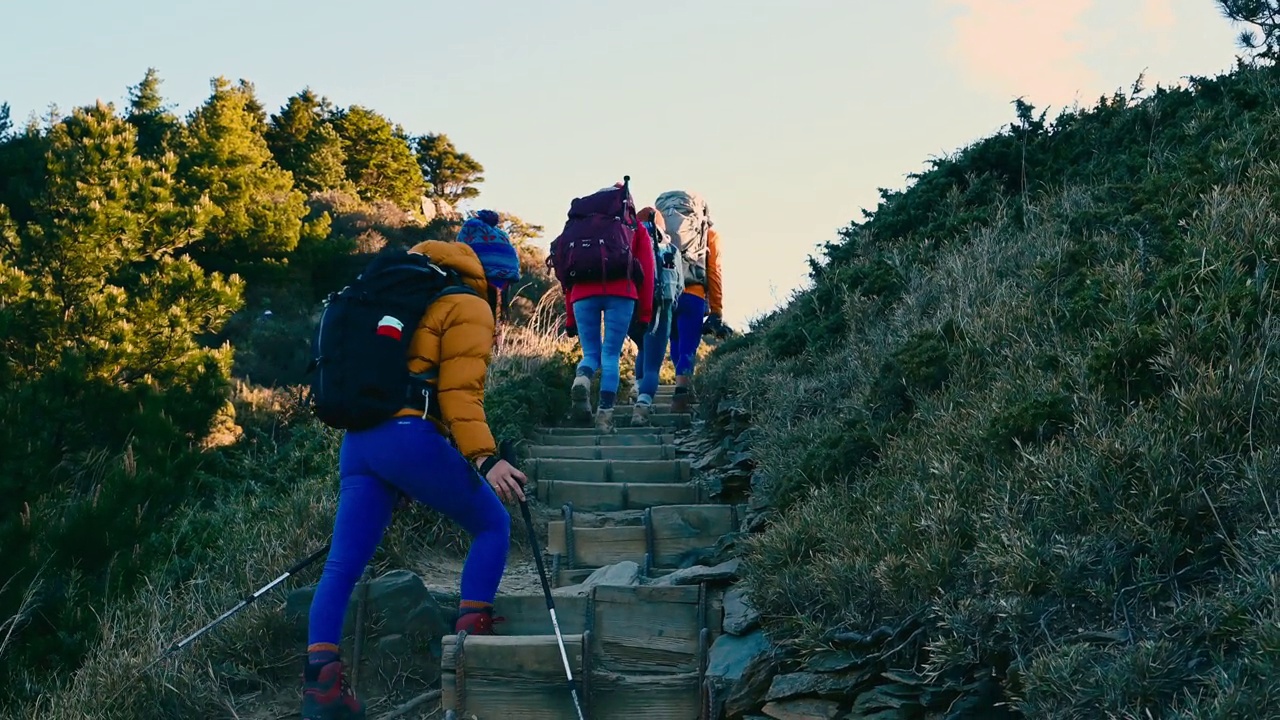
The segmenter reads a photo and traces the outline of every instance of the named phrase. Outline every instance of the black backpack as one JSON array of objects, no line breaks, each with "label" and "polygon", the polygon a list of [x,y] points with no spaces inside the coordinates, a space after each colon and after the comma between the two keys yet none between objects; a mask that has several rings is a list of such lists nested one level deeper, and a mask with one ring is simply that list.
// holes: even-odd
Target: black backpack
[{"label": "black backpack", "polygon": [[307,371],[314,373],[310,383],[309,404],[315,415],[327,426],[345,430],[360,430],[374,427],[407,407],[438,418],[433,377],[410,375],[407,354],[411,339],[428,307],[437,299],[447,294],[466,293],[478,295],[452,270],[438,266],[425,256],[395,249],[376,256],[352,284],[328,296],[312,344],[312,359]]}]

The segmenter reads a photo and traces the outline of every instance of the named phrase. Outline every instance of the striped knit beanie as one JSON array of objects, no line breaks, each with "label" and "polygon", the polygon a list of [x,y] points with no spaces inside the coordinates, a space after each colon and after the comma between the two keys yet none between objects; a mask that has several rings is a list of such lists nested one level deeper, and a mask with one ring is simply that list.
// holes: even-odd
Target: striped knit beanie
[{"label": "striped knit beanie", "polygon": [[458,232],[457,240],[470,246],[478,257],[484,269],[487,281],[496,286],[503,287],[512,282],[520,279],[519,257],[506,232],[498,227],[500,220],[499,215],[491,210],[481,210],[472,218],[467,220]]}]

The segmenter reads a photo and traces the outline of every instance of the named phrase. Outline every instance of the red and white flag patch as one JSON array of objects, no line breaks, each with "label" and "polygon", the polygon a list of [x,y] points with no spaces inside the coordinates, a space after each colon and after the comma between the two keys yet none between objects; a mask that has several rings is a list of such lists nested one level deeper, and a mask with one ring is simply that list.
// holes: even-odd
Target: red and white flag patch
[{"label": "red and white flag patch", "polygon": [[399,320],[391,316],[384,316],[377,325],[376,334],[380,336],[385,336],[397,341],[402,339],[403,323]]}]

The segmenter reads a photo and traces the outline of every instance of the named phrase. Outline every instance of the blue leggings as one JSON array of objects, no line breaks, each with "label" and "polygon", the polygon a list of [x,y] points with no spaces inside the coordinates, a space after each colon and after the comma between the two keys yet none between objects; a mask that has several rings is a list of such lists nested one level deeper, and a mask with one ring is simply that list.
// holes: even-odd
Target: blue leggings
[{"label": "blue leggings", "polygon": [[636,362],[636,375],[638,379],[638,395],[645,396],[651,401],[658,388],[661,368],[664,361],[671,329],[671,321],[673,309],[670,305],[663,305],[654,309],[659,321],[651,332],[643,336]]},{"label": "blue leggings", "polygon": [[708,307],[705,299],[687,292],[682,294],[675,309],[671,340],[671,356],[677,376],[688,376],[693,374],[698,349],[701,342],[703,322]]},{"label": "blue leggings", "polygon": [[340,451],[341,487],[331,549],[311,605],[308,644],[340,643],[346,610],[356,582],[372,558],[390,521],[400,490],[414,500],[430,506],[460,524],[473,538],[461,577],[461,599],[492,604],[505,568],[510,538],[510,515],[487,482],[483,481],[472,465],[443,437],[431,422],[420,418],[397,418],[365,431],[346,433]]},{"label": "blue leggings", "polygon": [[578,364],[578,374],[593,375],[596,370],[601,370],[600,393],[616,393],[620,378],[620,358],[637,301],[624,297],[597,295],[573,302],[573,310],[584,359]]}]

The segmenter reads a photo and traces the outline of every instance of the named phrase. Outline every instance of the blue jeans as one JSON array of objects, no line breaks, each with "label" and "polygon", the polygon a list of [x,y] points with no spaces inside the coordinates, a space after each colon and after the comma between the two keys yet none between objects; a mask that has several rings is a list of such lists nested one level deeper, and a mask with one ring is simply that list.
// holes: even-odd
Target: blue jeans
[{"label": "blue jeans", "polygon": [[482,480],[470,462],[451,446],[431,422],[420,418],[396,418],[364,431],[345,433],[340,452],[341,486],[331,548],[310,609],[308,645],[340,642],[345,614],[354,586],[373,556],[390,521],[400,491],[416,501],[428,505],[461,525],[473,538],[461,576],[461,599],[492,604],[505,568],[510,538],[510,515],[487,482]]},{"label": "blue jeans", "polygon": [[600,295],[577,300],[573,305],[575,321],[584,358],[578,365],[578,374],[593,375],[596,370],[601,370],[600,393],[616,393],[620,377],[620,359],[622,350],[632,318],[636,301],[630,298]]},{"label": "blue jeans", "polygon": [[707,301],[699,296],[688,293],[682,293],[674,312],[673,326],[671,340],[671,356],[677,376],[688,376],[693,374],[698,349],[701,342],[703,321],[708,308]]},{"label": "blue jeans", "polygon": [[661,368],[665,357],[670,335],[673,306],[663,305],[654,309],[659,320],[653,330],[645,335],[637,359],[638,394],[651,401],[658,388]]}]

